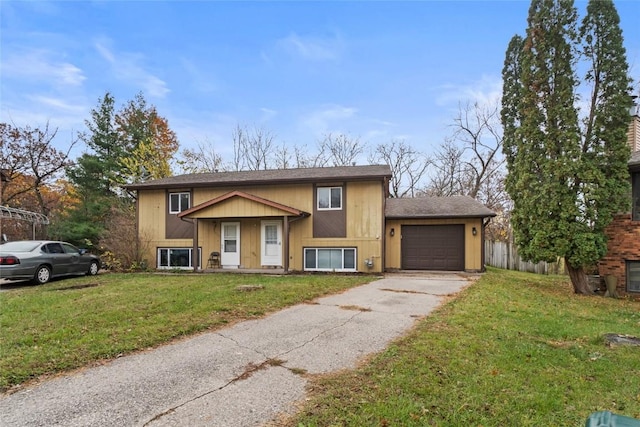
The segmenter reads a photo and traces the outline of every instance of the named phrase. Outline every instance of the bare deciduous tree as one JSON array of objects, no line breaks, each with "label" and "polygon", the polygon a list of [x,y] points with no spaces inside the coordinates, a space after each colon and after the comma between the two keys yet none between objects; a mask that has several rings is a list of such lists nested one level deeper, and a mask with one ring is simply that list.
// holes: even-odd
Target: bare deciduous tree
[{"label": "bare deciduous tree", "polygon": [[246,159],[245,154],[245,150],[247,143],[247,134],[246,129],[238,124],[234,130],[232,134],[233,150],[233,157],[230,170],[235,171],[240,171],[245,169]]},{"label": "bare deciduous tree", "polygon": [[249,170],[262,170],[270,168],[271,158],[271,154],[274,149],[274,141],[275,137],[272,132],[263,128],[254,127],[253,132],[248,135],[247,144],[245,148],[246,163]]},{"label": "bare deciduous tree", "polygon": [[444,143],[440,145],[433,158],[433,172],[427,185],[423,191],[424,195],[435,197],[446,197],[456,195],[467,194],[464,188],[463,159],[464,150],[456,145],[450,138],[447,138]]},{"label": "bare deciduous tree", "polygon": [[69,156],[78,139],[71,139],[66,152],[60,151],[52,145],[57,133],[57,129],[50,130],[48,122],[43,128],[32,128],[28,126],[21,128],[4,123],[0,123],[0,162],[4,175],[10,182],[16,178],[20,178],[21,185],[4,185],[0,197],[0,204],[8,203],[30,195],[36,199],[39,212],[47,216],[52,208],[43,194],[43,189],[54,184],[66,167],[72,164]]},{"label": "bare deciduous tree", "polygon": [[[434,172],[424,190],[425,195],[435,196],[467,195],[476,199],[497,212],[500,218],[508,218],[511,202],[505,190],[505,170],[502,152],[503,138],[498,106],[493,104],[483,105],[476,103],[460,106],[458,114],[454,119],[452,135],[440,146],[434,157]],[[492,221],[487,230],[487,236],[496,240],[506,239],[508,220],[504,221]]]},{"label": "bare deciduous tree", "polygon": [[[148,251],[151,244],[150,234],[149,230],[143,229],[137,230],[137,221],[135,208],[129,204],[115,202],[110,208],[106,223],[107,229],[112,230],[118,230],[118,233],[108,233],[99,240],[99,248],[103,252],[101,256],[104,268],[115,271],[129,271],[145,269],[149,267],[148,261],[143,258]],[[138,236],[133,242],[129,239],[122,239],[123,234],[125,236]]]},{"label": "bare deciduous tree", "polygon": [[502,144],[502,129],[497,105],[482,105],[477,102],[460,107],[458,114],[454,119],[452,136],[446,139],[434,156],[434,173],[424,192],[434,196],[449,196],[459,194],[466,195],[475,198],[494,209],[502,208],[508,198],[504,190],[504,160],[501,154]]},{"label": "bare deciduous tree", "polygon": [[318,143],[318,154],[315,159],[314,166],[322,167],[330,164],[333,166],[350,166],[356,164],[358,156],[364,152],[365,145],[361,141],[359,137],[353,137],[343,134],[334,135],[330,133],[324,136],[323,140]]},{"label": "bare deciduous tree", "polygon": [[198,142],[196,149],[184,149],[181,154],[182,159],[178,160],[177,163],[181,168],[183,173],[197,173],[208,172],[212,173],[222,170],[223,161],[221,156],[216,150],[212,141],[208,140]]},{"label": "bare deciduous tree", "polygon": [[417,151],[403,140],[394,140],[386,144],[379,144],[369,156],[368,160],[370,164],[383,163],[390,166],[392,173],[392,177],[390,183],[390,195],[393,197],[414,197],[431,161],[426,155]]},{"label": "bare deciduous tree", "polygon": [[481,105],[476,102],[460,108],[458,116],[454,120],[454,129],[453,138],[461,143],[464,150],[471,155],[463,162],[467,181],[467,194],[473,198],[477,198],[482,189],[483,185],[497,174],[503,174],[504,159],[501,155],[502,145],[502,128],[500,122],[500,116],[497,104],[491,105]]},{"label": "bare deciduous tree", "polygon": [[267,169],[272,166],[273,161],[271,157],[274,149],[274,141],[275,137],[272,132],[263,128],[255,127],[251,133],[245,126],[237,125],[232,135],[233,145],[233,158],[231,166],[231,170],[237,171],[244,170],[262,170]]},{"label": "bare deciduous tree", "polygon": [[300,168],[315,167],[316,165],[314,162],[314,156],[309,154],[309,151],[306,145],[299,146],[297,145],[293,147],[293,153],[296,163],[296,167]]}]

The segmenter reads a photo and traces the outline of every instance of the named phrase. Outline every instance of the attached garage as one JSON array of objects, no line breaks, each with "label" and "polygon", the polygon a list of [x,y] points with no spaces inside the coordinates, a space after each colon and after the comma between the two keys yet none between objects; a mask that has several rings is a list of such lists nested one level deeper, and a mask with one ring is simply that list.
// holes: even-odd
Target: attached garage
[{"label": "attached garage", "polygon": [[465,269],[465,252],[464,225],[401,225],[401,248],[402,270],[430,270],[461,271]]},{"label": "attached garage", "polygon": [[478,201],[466,196],[451,196],[453,197],[395,198],[387,199],[385,209],[385,232],[384,265],[386,271],[403,270],[462,271],[474,272],[484,271],[484,229],[490,218],[497,215]]}]

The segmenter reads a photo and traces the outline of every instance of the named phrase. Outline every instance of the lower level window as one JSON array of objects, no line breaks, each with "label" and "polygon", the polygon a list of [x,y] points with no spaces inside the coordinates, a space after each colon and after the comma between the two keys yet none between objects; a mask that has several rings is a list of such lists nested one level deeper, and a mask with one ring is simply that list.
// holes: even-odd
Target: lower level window
[{"label": "lower level window", "polygon": [[[192,248],[158,248],[158,269],[171,268],[185,268],[183,269],[193,268],[192,261]],[[198,248],[198,256],[201,260],[201,250]]]},{"label": "lower level window", "polygon": [[304,248],[304,271],[356,271],[356,248]]},{"label": "lower level window", "polygon": [[627,261],[627,292],[640,292],[640,261]]}]

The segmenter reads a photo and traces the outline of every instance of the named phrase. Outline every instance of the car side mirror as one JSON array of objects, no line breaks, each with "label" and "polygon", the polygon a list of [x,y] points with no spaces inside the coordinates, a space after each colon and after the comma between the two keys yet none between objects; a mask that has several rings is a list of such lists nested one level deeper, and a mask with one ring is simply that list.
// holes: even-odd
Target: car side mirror
[{"label": "car side mirror", "polygon": [[88,252],[87,249],[80,248],[79,251],[80,255],[83,255]]}]

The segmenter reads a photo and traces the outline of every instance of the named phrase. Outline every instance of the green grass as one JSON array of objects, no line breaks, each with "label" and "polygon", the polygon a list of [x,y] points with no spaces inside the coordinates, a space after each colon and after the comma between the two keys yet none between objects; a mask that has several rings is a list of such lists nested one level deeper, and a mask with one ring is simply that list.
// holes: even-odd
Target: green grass
[{"label": "green grass", "polygon": [[[0,391],[45,374],[53,374],[158,345],[176,338],[219,327],[241,320],[258,317],[285,307],[314,299],[319,296],[340,291],[372,280],[371,276],[323,275],[292,275],[280,276],[233,274],[106,274],[93,277],[85,277],[60,280],[41,286],[23,288],[0,293]],[[237,291],[237,287],[242,285],[262,285],[262,289],[251,291]]]},{"label": "green grass", "polygon": [[578,296],[573,293],[567,278],[558,276],[543,276],[491,269],[481,280],[419,323],[414,330],[357,370],[314,380],[312,398],[306,402],[299,415],[284,424],[299,427],[324,426],[583,426],[591,412],[608,409],[617,414],[640,418],[640,347],[608,347],[602,338],[606,332],[640,336],[640,301]]}]

